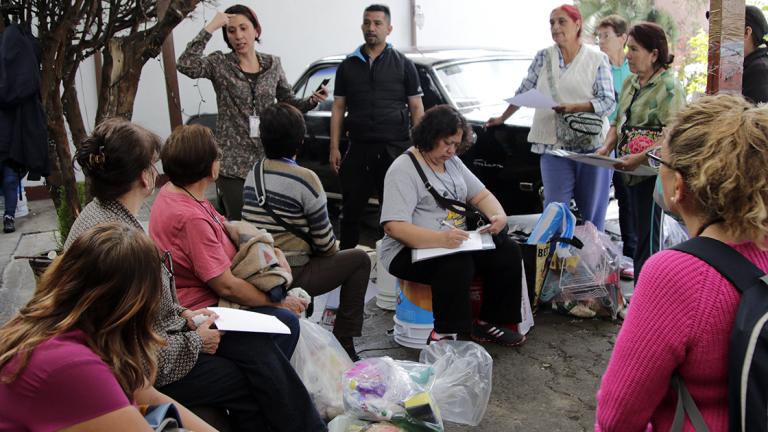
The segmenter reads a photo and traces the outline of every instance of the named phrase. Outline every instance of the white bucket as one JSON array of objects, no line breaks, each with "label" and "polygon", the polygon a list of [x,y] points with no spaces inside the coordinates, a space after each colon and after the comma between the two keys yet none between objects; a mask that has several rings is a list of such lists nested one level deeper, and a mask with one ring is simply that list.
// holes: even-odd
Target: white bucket
[{"label": "white bucket", "polygon": [[376,266],[377,272],[376,280],[377,290],[378,291],[376,303],[378,307],[387,310],[395,310],[396,306],[397,292],[397,279],[388,272],[381,263],[379,259],[381,255],[381,239],[376,244],[376,252],[377,262]]},{"label": "white bucket", "polygon": [[422,349],[426,347],[427,340],[433,328],[433,324],[417,324],[405,322],[400,320],[395,316],[394,318],[394,338],[397,343],[406,347],[418,349]]}]

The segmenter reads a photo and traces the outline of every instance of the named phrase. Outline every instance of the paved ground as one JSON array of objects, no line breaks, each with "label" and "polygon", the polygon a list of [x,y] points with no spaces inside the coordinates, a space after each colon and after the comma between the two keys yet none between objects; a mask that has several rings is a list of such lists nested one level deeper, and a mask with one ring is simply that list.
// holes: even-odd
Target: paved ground
[{"label": "paved ground", "polygon": [[[537,314],[535,327],[529,335],[528,341],[522,348],[504,348],[491,345],[486,346],[494,361],[493,389],[487,412],[481,424],[476,428],[447,424],[446,431],[584,431],[593,429],[595,405],[595,394],[612,349],[618,325],[606,321],[572,319],[545,310]],[[0,319],[0,323],[7,321],[18,308],[25,303],[34,290],[34,282],[31,271],[25,260],[13,260],[14,256],[31,255],[56,248],[55,230],[56,218],[50,201],[30,202],[30,215],[17,220],[17,233],[0,235]],[[393,313],[379,309],[372,302],[367,305],[364,335],[357,343],[363,357],[388,355],[396,359],[418,360],[418,350],[398,347],[390,334]],[[148,212],[146,207],[139,218],[146,221]]]}]

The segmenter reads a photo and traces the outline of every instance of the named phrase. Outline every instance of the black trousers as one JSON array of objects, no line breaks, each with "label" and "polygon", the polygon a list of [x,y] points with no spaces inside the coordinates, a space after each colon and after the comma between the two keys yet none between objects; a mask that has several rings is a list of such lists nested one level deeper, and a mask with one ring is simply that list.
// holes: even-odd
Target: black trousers
[{"label": "black trousers", "polygon": [[459,253],[411,263],[411,248],[404,248],[391,262],[389,272],[399,278],[432,286],[432,301],[435,331],[439,333],[467,333],[471,328],[471,310],[469,296],[469,289],[473,278],[476,273],[483,277],[483,301],[479,319],[498,325],[521,323],[521,298],[522,258],[519,246],[515,241],[506,236],[497,236],[496,249]]},{"label": "black trousers", "polygon": [[637,236],[635,230],[635,219],[637,216],[630,200],[628,186],[626,185],[620,172],[614,171],[613,177],[614,195],[618,202],[619,210],[619,223],[623,245],[622,254],[630,258],[634,256],[637,243]]},{"label": "black trousers", "polygon": [[[340,170],[340,176],[342,191],[342,218],[340,222],[340,250],[353,248],[358,245],[360,234],[360,222],[363,216],[367,203],[373,192],[378,194],[379,202],[383,205],[384,178],[393,158],[387,150],[388,143],[352,141],[342,163]],[[380,232],[380,236],[384,234]]]},{"label": "black trousers", "polygon": [[659,236],[662,212],[661,208],[655,204],[653,197],[653,193],[655,185],[655,177],[650,177],[636,185],[628,186],[629,197],[632,205],[635,211],[635,232],[637,236],[637,243],[634,256],[634,272],[635,278],[638,278],[644,264],[651,255],[659,251],[660,246],[659,241]]},{"label": "black trousers", "polygon": [[203,406],[212,406],[229,410],[233,430],[238,431],[326,431],[327,427],[321,419],[306,389],[287,358],[269,334],[239,332],[228,332],[223,335],[216,355],[200,354],[197,362],[190,372],[180,380],[157,389],[188,407]]},{"label": "black trousers", "polygon": [[244,179],[233,177],[220,176],[216,181],[216,185],[218,197],[218,203],[219,211],[226,216],[229,221],[237,221],[241,220],[241,216],[243,204],[243,199]]}]

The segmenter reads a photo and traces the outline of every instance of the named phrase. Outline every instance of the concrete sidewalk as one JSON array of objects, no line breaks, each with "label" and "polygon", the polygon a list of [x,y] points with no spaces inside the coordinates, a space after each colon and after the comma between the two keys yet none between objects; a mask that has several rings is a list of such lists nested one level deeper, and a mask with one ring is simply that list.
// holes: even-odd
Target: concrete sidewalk
[{"label": "concrete sidewalk", "polygon": [[[446,423],[446,431],[584,431],[594,429],[595,394],[610,355],[619,325],[607,321],[574,319],[543,310],[536,315],[534,328],[528,336],[528,341],[522,348],[508,348],[492,345],[485,346],[494,361],[493,388],[487,412],[481,424],[475,428]],[[0,236],[0,322],[5,323],[32,295],[35,285],[31,270],[25,260],[13,260],[14,256],[31,255],[56,249],[56,218],[51,200],[29,202],[30,215],[17,219],[17,232]],[[362,357],[390,356],[396,359],[418,360],[419,350],[398,347],[391,335],[393,313],[379,309],[372,300],[366,307],[363,337],[356,341]],[[149,207],[145,205],[139,217],[141,221],[148,221]]]}]

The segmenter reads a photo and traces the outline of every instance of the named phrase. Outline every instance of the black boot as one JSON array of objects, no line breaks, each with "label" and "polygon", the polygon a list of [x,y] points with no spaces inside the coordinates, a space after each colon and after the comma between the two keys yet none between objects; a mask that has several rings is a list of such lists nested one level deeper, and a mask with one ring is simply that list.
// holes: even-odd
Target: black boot
[{"label": "black boot", "polygon": [[360,360],[360,358],[357,353],[355,349],[354,343],[352,337],[348,337],[336,336],[337,339],[340,343],[342,347],[347,353],[350,357],[353,362],[356,362]]},{"label": "black boot", "polygon": [[3,228],[4,233],[11,233],[15,231],[15,220],[14,216],[9,215],[5,215],[4,218],[4,230]]}]

